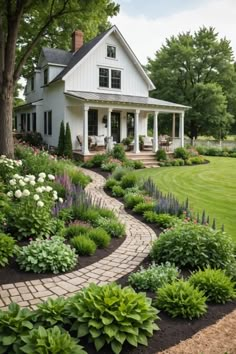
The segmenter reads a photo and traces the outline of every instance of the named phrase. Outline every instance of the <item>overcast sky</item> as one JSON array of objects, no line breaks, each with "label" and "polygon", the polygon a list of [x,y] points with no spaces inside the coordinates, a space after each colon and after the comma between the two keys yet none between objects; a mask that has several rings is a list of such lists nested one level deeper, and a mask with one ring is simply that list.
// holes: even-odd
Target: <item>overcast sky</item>
[{"label": "overcast sky", "polygon": [[165,39],[172,35],[176,35],[180,32],[193,31],[204,25],[207,26],[213,26],[219,34],[220,37],[225,37],[230,40],[236,59],[236,0],[145,0],[116,0],[120,5],[120,11],[119,15],[113,18],[111,22],[118,27],[136,55],[143,65],[147,63],[147,57],[153,58],[155,53],[165,41]]}]

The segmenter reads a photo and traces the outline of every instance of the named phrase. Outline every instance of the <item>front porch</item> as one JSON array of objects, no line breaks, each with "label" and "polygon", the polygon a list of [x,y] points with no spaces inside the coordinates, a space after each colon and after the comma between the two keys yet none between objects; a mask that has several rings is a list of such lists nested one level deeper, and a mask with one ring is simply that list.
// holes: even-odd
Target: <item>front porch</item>
[{"label": "front porch", "polygon": [[[136,97],[104,94],[102,95],[96,94],[96,101],[95,94],[74,93],[67,96],[68,108],[68,115],[72,116],[73,112],[72,128],[74,153],[86,161],[96,153],[112,150],[114,144],[120,143],[125,139],[132,136],[129,146],[129,150],[136,155],[140,154],[141,150],[155,153],[158,149],[162,148],[171,153],[178,147],[184,147],[184,112],[188,107],[147,97]],[[170,136],[164,136],[159,131],[158,116],[162,114],[172,114],[172,132]],[[153,114],[153,137],[148,136],[148,115]],[[178,119],[179,130],[176,137],[176,120]]]}]

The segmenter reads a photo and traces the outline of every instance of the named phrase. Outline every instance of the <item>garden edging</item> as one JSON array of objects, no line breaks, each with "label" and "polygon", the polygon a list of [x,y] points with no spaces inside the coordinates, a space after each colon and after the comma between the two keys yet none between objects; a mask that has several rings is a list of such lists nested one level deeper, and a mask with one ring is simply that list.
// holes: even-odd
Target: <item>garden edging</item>
[{"label": "garden edging", "polygon": [[92,282],[98,284],[104,284],[113,281],[115,281],[134,270],[143,260],[149,253],[152,241],[156,238],[156,234],[151,228],[127,213],[124,209],[123,204],[115,199],[108,196],[103,190],[105,179],[100,175],[90,170],[82,169],[83,173],[91,177],[92,181],[85,189],[91,196],[96,203],[114,211],[120,221],[126,225],[126,240],[113,253],[97,262],[76,271],[44,279],[0,285],[0,309],[6,309],[8,305],[12,302],[18,303],[20,306],[34,308],[36,304],[46,300],[49,297],[54,298],[61,296],[70,296],[78,291]]}]

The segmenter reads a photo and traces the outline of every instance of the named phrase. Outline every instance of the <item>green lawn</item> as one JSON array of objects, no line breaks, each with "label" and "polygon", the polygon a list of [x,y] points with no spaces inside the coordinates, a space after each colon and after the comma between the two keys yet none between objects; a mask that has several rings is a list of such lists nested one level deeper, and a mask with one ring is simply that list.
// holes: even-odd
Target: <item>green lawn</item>
[{"label": "green lawn", "polygon": [[224,223],[225,229],[236,241],[236,159],[232,158],[214,157],[209,157],[210,164],[194,166],[157,168],[143,170],[138,172],[140,176],[145,177],[151,176],[160,189],[165,192],[171,192],[183,201],[187,197],[189,198],[190,206],[195,212],[202,212],[203,208],[210,217],[210,223],[215,216],[218,228]]}]

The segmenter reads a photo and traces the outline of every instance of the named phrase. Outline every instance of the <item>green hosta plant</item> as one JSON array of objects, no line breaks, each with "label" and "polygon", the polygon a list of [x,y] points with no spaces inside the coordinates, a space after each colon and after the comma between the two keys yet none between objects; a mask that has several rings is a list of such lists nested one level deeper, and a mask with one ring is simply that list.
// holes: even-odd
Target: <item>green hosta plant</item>
[{"label": "green hosta plant", "polygon": [[33,329],[33,325],[32,321],[33,317],[33,313],[28,309],[21,309],[19,305],[13,303],[8,306],[8,311],[0,311],[0,353],[19,353],[19,347],[22,345],[21,336],[28,334],[29,331]]},{"label": "green hosta plant", "polygon": [[11,237],[2,233],[0,233],[0,266],[2,267],[8,264],[9,260],[9,258],[13,256],[16,253],[17,249],[16,243],[14,239]]},{"label": "green hosta plant", "polygon": [[35,353],[38,354],[86,354],[86,353],[81,346],[76,343],[79,341],[71,337],[69,333],[64,331],[60,328],[56,326],[52,328],[46,329],[40,325],[37,329],[33,329],[27,336],[22,336],[22,341],[24,344],[21,348],[21,352],[29,354]]},{"label": "green hosta plant", "polygon": [[167,283],[171,283],[176,280],[179,274],[178,269],[174,266],[167,262],[165,264],[157,265],[154,263],[146,269],[142,267],[138,272],[132,273],[129,277],[129,284],[139,290],[143,290],[147,291],[148,290],[155,291]]},{"label": "green hosta plant", "polygon": [[70,315],[74,321],[72,327],[72,331],[77,331],[78,337],[88,337],[94,344],[98,352],[105,344],[109,344],[113,353],[118,354],[121,352],[123,345],[127,342],[133,346],[140,344],[147,345],[147,339],[153,335],[153,330],[159,329],[154,322],[157,318],[157,311],[151,305],[151,300],[141,293],[136,293],[131,287],[126,287],[122,289],[119,285],[113,283],[108,285],[100,286],[92,284],[87,288],[80,292],[70,300]]},{"label": "green hosta plant", "polygon": [[44,328],[49,328],[56,325],[59,326],[64,327],[64,325],[68,323],[68,312],[66,306],[67,302],[68,301],[61,297],[56,298],[58,299],[52,299],[50,298],[46,301],[37,305],[37,309],[34,312],[34,318],[36,323],[46,327]]},{"label": "green hosta plant", "polygon": [[60,272],[65,272],[73,269],[77,262],[77,258],[74,248],[73,250],[70,246],[63,243],[64,239],[60,237],[52,237],[51,239],[31,241],[30,244],[19,249],[17,257],[17,263],[19,264],[20,268],[26,271],[32,271],[38,273],[52,272],[56,274]]},{"label": "green hosta plant", "polygon": [[207,310],[206,302],[206,298],[203,292],[195,288],[188,282],[183,280],[179,280],[174,282],[170,284],[167,284],[163,287],[157,290],[157,297],[156,304],[157,308],[162,310],[168,313],[172,318],[179,317],[187,318],[189,319],[198,318],[204,314]]},{"label": "green hosta plant", "polygon": [[223,270],[218,269],[214,269],[206,268],[208,269],[198,271],[192,274],[190,278],[189,277],[189,282],[195,287],[203,291],[207,297],[207,300],[217,303],[224,303],[235,298],[236,296],[236,292],[234,288],[235,284],[231,281],[230,277],[227,276]]}]

